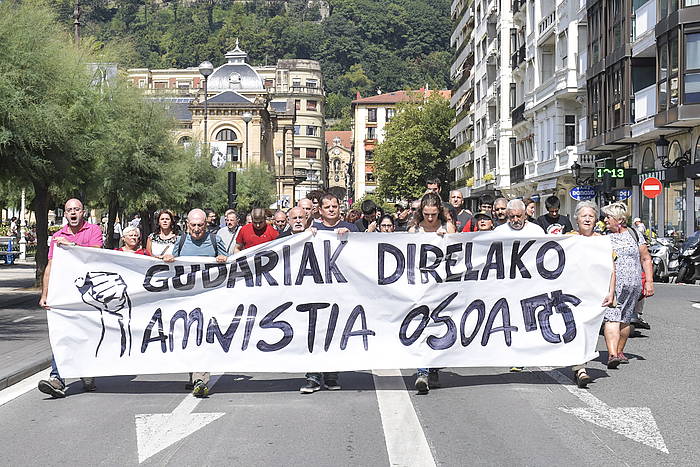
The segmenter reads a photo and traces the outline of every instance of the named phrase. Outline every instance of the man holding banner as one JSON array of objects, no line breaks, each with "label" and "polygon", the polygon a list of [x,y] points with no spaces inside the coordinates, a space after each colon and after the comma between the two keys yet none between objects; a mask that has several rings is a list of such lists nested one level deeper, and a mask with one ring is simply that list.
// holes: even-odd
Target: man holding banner
[{"label": "man holding banner", "polygon": [[[55,247],[63,245],[69,246],[74,245],[97,248],[101,248],[103,243],[101,230],[98,225],[86,222],[84,218],[84,208],[82,202],[77,199],[69,199],[66,203],[64,208],[67,224],[52,236],[48,254],[48,262],[44,272],[42,287],[42,293],[39,304],[42,308],[49,310],[47,299],[49,283],[52,266],[52,260]],[[38,381],[38,390],[55,398],[65,398],[65,381],[60,375],[54,358],[52,357],[50,379]],[[93,378],[81,378],[85,391],[94,391],[96,387]]]},{"label": "man holding banner", "polygon": [[[176,243],[172,255],[165,255],[163,259],[166,262],[173,262],[175,257],[184,256],[194,256],[215,257],[218,263],[226,262],[227,256],[227,248],[222,239],[217,237],[213,232],[208,232],[207,227],[207,215],[202,209],[192,209],[187,216],[187,232],[183,233]],[[195,372],[191,374],[192,386],[192,392],[195,397],[206,397],[209,393],[208,385],[210,378],[210,372]]]}]

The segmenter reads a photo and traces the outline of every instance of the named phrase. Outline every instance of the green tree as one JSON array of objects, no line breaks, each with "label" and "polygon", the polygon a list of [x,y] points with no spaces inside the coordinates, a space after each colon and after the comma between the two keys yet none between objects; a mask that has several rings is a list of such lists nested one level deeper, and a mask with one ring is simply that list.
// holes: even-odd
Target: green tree
[{"label": "green tree", "polygon": [[237,180],[238,208],[241,213],[245,213],[256,207],[268,208],[276,199],[276,195],[275,176],[266,165],[251,164],[247,169],[238,172]]},{"label": "green tree", "polygon": [[179,186],[186,181],[181,178],[182,172],[173,171],[171,167],[188,154],[174,144],[170,130],[174,128],[174,121],[159,102],[146,98],[142,93],[118,81],[106,90],[110,95],[106,103],[107,118],[94,148],[98,158],[94,179],[99,181],[97,188],[98,199],[108,202],[108,247],[112,247],[113,226],[117,213],[125,209],[142,213],[144,236],[150,233],[151,218],[154,210],[177,202]]},{"label": "green tree", "polygon": [[384,142],[378,145],[374,155],[376,171],[378,179],[378,196],[385,198],[399,199],[421,196],[425,190],[425,182],[427,178],[437,177],[441,180],[446,180],[449,172],[448,162],[453,145],[449,137],[449,130],[456,114],[446,99],[435,93],[428,99],[424,101],[418,95],[413,102],[404,103],[398,106],[396,115],[385,128],[386,135]]},{"label": "green tree", "polygon": [[56,186],[70,187],[79,190],[84,188],[95,163],[93,149],[103,118],[101,107],[103,100],[98,88],[91,84],[92,76],[86,64],[93,61],[89,41],[84,41],[82,49],[72,45],[70,36],[59,28],[52,14],[40,3],[29,1],[17,3],[7,1],[0,4],[0,178],[12,177],[20,183],[31,183],[35,194],[33,205],[37,220],[37,278],[40,282],[47,260],[47,236],[50,190]]}]

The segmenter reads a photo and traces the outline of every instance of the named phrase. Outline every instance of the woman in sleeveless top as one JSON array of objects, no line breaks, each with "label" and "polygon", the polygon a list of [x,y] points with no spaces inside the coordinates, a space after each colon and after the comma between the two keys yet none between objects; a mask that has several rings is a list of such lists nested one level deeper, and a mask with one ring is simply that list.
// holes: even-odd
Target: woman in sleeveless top
[{"label": "woman in sleeveless top", "polygon": [[[432,192],[428,192],[423,196],[418,210],[415,215],[416,216],[414,224],[409,230],[409,232],[433,232],[441,236],[447,233],[456,233],[454,225],[447,221],[442,206],[442,201],[438,195]],[[440,386],[438,368],[418,368],[415,387],[419,394],[427,394],[431,388],[437,388]]]},{"label": "woman in sleeveless top", "polygon": [[151,255],[157,258],[161,258],[168,253],[172,253],[177,237],[174,230],[174,216],[171,211],[164,209],[159,212],[157,216],[158,224],[156,231],[148,236],[146,248]]}]

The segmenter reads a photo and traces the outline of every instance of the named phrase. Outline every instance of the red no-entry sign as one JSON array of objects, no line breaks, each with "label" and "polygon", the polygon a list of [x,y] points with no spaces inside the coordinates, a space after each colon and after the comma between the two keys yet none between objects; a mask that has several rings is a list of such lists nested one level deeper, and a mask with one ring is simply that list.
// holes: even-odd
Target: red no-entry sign
[{"label": "red no-entry sign", "polygon": [[655,177],[651,177],[644,180],[641,185],[642,193],[647,197],[652,199],[658,196],[661,192],[663,187],[661,181]]}]

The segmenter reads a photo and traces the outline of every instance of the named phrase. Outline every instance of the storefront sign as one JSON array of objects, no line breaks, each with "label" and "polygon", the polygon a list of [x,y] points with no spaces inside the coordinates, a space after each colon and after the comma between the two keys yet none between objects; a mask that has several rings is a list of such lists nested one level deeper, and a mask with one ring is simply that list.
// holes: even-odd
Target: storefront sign
[{"label": "storefront sign", "polygon": [[632,192],[630,189],[622,188],[624,189],[619,189],[614,191],[615,196],[618,201],[623,201],[628,199],[632,196]]},{"label": "storefront sign", "polygon": [[575,200],[580,201],[590,200],[595,198],[596,194],[596,189],[592,186],[585,185],[583,186],[579,186],[572,188],[569,192],[570,197]]},{"label": "storefront sign", "polygon": [[551,179],[553,180],[549,180],[543,181],[538,183],[536,190],[538,191],[542,191],[551,190],[555,189],[557,185],[557,180],[555,179]]}]

